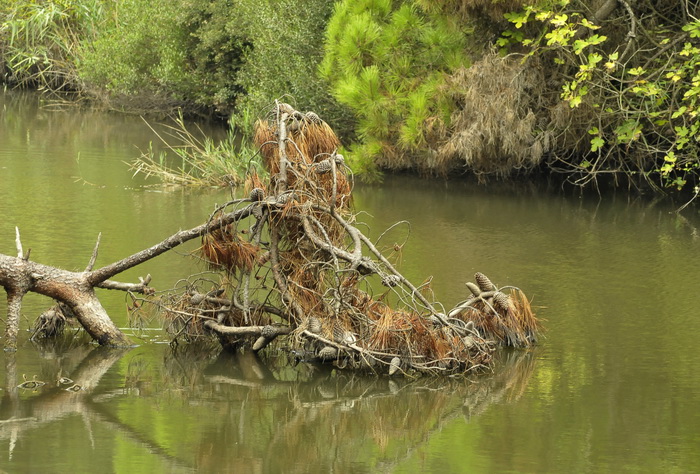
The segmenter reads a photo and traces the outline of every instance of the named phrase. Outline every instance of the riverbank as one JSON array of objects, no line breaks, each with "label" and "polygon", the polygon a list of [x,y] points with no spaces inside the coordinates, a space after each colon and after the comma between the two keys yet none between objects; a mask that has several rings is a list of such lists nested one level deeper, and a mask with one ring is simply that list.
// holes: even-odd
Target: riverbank
[{"label": "riverbank", "polygon": [[[263,6],[247,0],[237,0],[235,7],[222,0],[202,4],[137,0],[117,5],[94,0],[4,2],[0,6],[6,18],[0,30],[0,62],[5,82],[75,95],[124,111],[170,110],[217,115],[249,132],[255,119],[267,115],[277,98],[318,114],[341,136],[347,162],[358,176],[378,180],[382,173],[408,170],[428,176],[476,175],[484,179],[505,178],[533,173],[561,174],[576,186],[596,188],[603,180],[623,188],[649,188],[659,193],[697,195],[700,169],[695,112],[699,86],[694,81],[700,24],[695,13],[679,5],[654,6],[645,1],[636,6],[610,0],[593,2],[499,2],[486,8],[478,2],[432,6],[419,2],[339,2],[286,0]],[[660,15],[669,23],[661,28],[654,21]],[[644,35],[627,34],[638,28]]]}]

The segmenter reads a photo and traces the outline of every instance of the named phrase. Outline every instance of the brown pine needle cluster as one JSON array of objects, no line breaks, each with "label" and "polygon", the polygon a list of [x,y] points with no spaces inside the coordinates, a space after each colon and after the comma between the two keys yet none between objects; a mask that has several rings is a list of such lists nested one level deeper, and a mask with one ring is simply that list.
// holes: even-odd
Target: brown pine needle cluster
[{"label": "brown pine needle cluster", "polygon": [[246,272],[252,271],[260,252],[261,248],[241,238],[241,236],[233,232],[231,228],[219,229],[203,236],[200,251],[202,256],[212,269],[221,269],[233,274],[238,270]]}]

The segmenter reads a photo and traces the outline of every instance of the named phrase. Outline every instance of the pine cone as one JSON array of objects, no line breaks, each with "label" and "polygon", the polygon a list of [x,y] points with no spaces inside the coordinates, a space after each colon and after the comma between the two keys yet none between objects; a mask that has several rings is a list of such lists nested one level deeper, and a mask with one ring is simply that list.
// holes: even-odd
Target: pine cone
[{"label": "pine cone", "polygon": [[305,115],[306,119],[310,122],[314,124],[320,124],[323,122],[317,114],[311,111],[307,111]]},{"label": "pine cone", "polygon": [[475,275],[475,279],[479,287],[483,291],[492,291],[497,289],[490,279],[482,273],[478,272]]},{"label": "pine cone", "polygon": [[315,165],[314,168],[316,173],[319,174],[324,174],[330,172],[332,168],[332,163],[328,160],[323,160]]},{"label": "pine cone", "polygon": [[260,336],[255,342],[252,347],[252,350],[257,352],[258,351],[265,347],[270,341],[266,337],[262,336]]},{"label": "pine cone", "polygon": [[249,198],[253,201],[261,201],[264,197],[264,190],[256,187],[257,188],[255,188],[251,190]]},{"label": "pine cone", "polygon": [[401,281],[399,275],[395,275],[391,274],[393,275],[388,275],[382,278],[381,282],[383,286],[389,287],[393,287],[397,286],[400,282]]},{"label": "pine cone", "polygon": [[288,203],[296,200],[296,194],[293,192],[286,192],[277,196],[277,204],[282,205],[284,205]]},{"label": "pine cone", "polygon": [[348,345],[356,343],[356,339],[355,335],[339,326],[334,326],[333,330],[333,334],[335,342],[342,344]]},{"label": "pine cone", "polygon": [[322,329],[322,325],[320,320],[319,319],[314,317],[310,317],[308,321],[308,327],[309,331],[315,334],[319,334],[320,333]]},{"label": "pine cone", "polygon": [[279,112],[280,114],[284,113],[288,113],[289,115],[293,115],[295,111],[296,112],[294,108],[290,105],[286,103],[279,103]]},{"label": "pine cone", "polygon": [[509,296],[499,291],[500,292],[496,292],[493,298],[494,307],[500,312],[507,313],[510,307],[510,300]]},{"label": "pine cone", "polygon": [[395,374],[399,369],[400,367],[401,361],[399,357],[395,357],[391,360],[389,368],[389,372],[388,372],[390,376]]},{"label": "pine cone", "polygon": [[318,353],[318,357],[323,360],[331,360],[337,357],[338,352],[336,348],[331,346],[324,346]]}]

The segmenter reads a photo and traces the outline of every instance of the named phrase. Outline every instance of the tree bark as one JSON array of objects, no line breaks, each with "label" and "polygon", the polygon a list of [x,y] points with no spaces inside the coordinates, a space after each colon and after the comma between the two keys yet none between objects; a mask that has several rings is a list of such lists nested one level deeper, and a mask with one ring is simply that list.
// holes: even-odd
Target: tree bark
[{"label": "tree bark", "polygon": [[6,289],[8,296],[8,314],[4,342],[5,350],[15,350],[22,296],[30,291],[41,294],[62,302],[69,306],[87,332],[99,343],[103,345],[126,346],[132,343],[113,323],[99,301],[88,278],[90,273],[79,273],[63,270],[15,257],[0,254],[0,284]]},{"label": "tree bark", "polygon": [[188,230],[179,231],[157,244],[123,259],[98,269],[92,270],[97,251],[97,243],[90,262],[84,272],[72,272],[30,261],[23,251],[17,230],[16,244],[18,252],[17,257],[0,254],[0,286],[4,287],[7,293],[8,305],[4,347],[6,351],[16,351],[22,298],[28,292],[39,293],[66,304],[73,312],[82,326],[96,342],[102,345],[117,346],[128,346],[133,344],[114,324],[94,292],[94,287],[140,292],[149,292],[147,287],[151,277],[147,277],[139,284],[122,283],[107,280],[113,276],[162,254],[184,243],[249,215],[252,207],[247,206],[214,220]]}]

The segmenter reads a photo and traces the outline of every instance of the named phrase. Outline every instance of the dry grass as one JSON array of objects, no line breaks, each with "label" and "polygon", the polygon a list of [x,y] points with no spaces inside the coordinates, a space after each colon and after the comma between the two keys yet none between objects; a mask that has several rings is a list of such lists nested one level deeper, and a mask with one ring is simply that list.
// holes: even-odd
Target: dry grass
[{"label": "dry grass", "polygon": [[242,239],[241,236],[234,232],[230,226],[224,229],[218,229],[202,236],[202,245],[199,250],[201,255],[211,268],[215,270],[222,269],[230,273],[235,273],[238,269],[247,272],[252,271],[255,264],[261,251],[260,247]]},{"label": "dry grass", "polygon": [[[309,112],[305,114],[294,112],[286,122],[287,138],[289,145],[284,148],[290,167],[287,171],[287,186],[301,191],[298,195],[301,202],[305,201],[310,194],[315,198],[323,197],[325,203],[332,197],[334,188],[333,174],[329,172],[331,164],[329,160],[333,159],[339,172],[335,174],[335,191],[336,199],[335,206],[345,207],[350,204],[351,186],[346,176],[342,159],[336,158],[340,142],[333,130],[315,114]],[[280,173],[280,150],[277,137],[279,133],[276,121],[266,120],[258,120],[255,125],[254,144],[260,151],[265,166],[271,175]]]},{"label": "dry grass", "polygon": [[456,159],[463,162],[471,170],[480,175],[491,174],[505,176],[516,170],[533,168],[539,164],[545,152],[549,149],[551,137],[546,133],[538,133],[537,117],[533,111],[538,109],[537,101],[544,89],[545,82],[538,68],[523,65],[519,58],[498,56],[496,52],[492,52],[468,69],[459,69],[447,80],[446,91],[459,106],[452,118],[452,126],[438,152],[438,160],[448,163]]},{"label": "dry grass", "polygon": [[478,299],[457,317],[465,321],[473,321],[476,328],[481,336],[490,339],[494,339],[507,346],[516,347],[528,347],[536,343],[538,335],[541,331],[539,320],[535,316],[530,303],[520,289],[513,289],[507,297],[506,305],[499,305],[491,299]]}]

